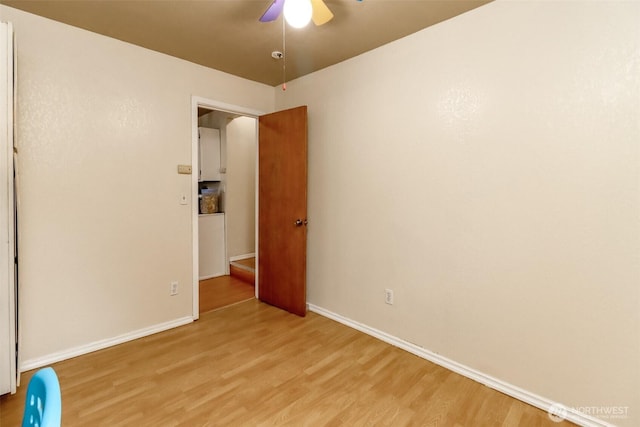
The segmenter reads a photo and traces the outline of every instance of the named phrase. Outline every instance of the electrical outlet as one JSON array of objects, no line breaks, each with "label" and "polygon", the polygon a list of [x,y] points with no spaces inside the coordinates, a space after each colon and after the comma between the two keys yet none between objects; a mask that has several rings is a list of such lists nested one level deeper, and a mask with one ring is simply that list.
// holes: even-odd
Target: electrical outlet
[{"label": "electrical outlet", "polygon": [[385,303],[391,305],[393,305],[394,301],[394,294],[393,290],[389,289],[385,289]]},{"label": "electrical outlet", "polygon": [[174,296],[178,294],[178,282],[176,281],[172,281],[170,284],[170,296]]}]

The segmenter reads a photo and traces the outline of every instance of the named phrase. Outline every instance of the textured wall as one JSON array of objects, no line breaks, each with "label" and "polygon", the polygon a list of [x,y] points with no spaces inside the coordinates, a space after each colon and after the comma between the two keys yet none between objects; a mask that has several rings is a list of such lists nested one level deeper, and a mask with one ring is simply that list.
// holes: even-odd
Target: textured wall
[{"label": "textured wall", "polygon": [[[191,194],[191,176],[177,174],[177,164],[191,164],[191,95],[265,111],[273,110],[272,88],[0,5],[2,19],[14,22],[18,48],[18,111],[17,122],[19,153],[20,252],[22,360],[27,361],[192,315],[192,275],[191,206],[179,205],[180,194]],[[169,297],[170,281],[179,280],[180,295]]]},{"label": "textured wall", "polygon": [[227,256],[232,257],[255,253],[255,209],[256,191],[255,182],[256,178],[257,122],[255,118],[245,117],[238,117],[228,123],[226,128],[227,142],[226,208],[227,236]]},{"label": "textured wall", "polygon": [[[640,425],[640,18],[640,2],[504,2],[500,0],[353,59],[289,83],[286,92],[278,91],[277,108],[306,104],[309,108],[309,197],[308,300],[314,304],[389,333],[526,390],[573,407],[602,406],[630,406],[629,418],[609,420],[620,425]],[[384,304],[384,288],[395,289],[395,305]]]}]

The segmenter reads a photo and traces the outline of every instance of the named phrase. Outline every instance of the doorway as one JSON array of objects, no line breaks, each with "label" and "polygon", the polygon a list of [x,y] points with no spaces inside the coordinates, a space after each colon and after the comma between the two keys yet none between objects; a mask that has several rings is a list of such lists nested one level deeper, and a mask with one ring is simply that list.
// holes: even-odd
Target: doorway
[{"label": "doorway", "polygon": [[[223,301],[238,293],[229,275],[231,262],[255,256],[257,244],[257,185],[256,166],[258,137],[257,120],[262,112],[198,97],[192,97],[192,199],[193,283],[193,319],[199,319],[202,293],[203,303],[205,298],[219,299],[215,304],[227,304]],[[200,203],[203,186],[200,171],[201,154],[199,136],[199,131],[202,127],[218,129],[220,136],[220,177],[218,183],[204,184],[205,187],[216,187],[220,195],[218,216],[225,217],[221,222],[219,218],[202,218]],[[201,283],[201,228],[210,226],[212,221],[223,224],[222,237],[224,241],[224,275],[206,278]],[[253,161],[250,173],[241,164],[243,156],[252,155]],[[243,185],[247,186],[247,180],[251,181],[251,195],[241,189]],[[220,286],[219,291],[208,288],[201,293],[202,285]],[[256,280],[253,296],[257,296],[259,284]],[[249,222],[253,225],[251,230],[246,229]]]}]

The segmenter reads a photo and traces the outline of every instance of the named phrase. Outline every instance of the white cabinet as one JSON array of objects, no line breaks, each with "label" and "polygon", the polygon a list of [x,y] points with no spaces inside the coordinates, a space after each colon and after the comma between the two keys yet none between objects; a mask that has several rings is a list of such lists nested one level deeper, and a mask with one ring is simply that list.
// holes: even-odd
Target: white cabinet
[{"label": "white cabinet", "polygon": [[199,279],[201,280],[213,277],[221,276],[226,274],[225,262],[226,258],[225,247],[225,213],[199,215]]},{"label": "white cabinet", "polygon": [[220,169],[221,165],[221,143],[220,132],[218,129],[214,129],[199,127],[199,181],[220,181],[221,179]]}]

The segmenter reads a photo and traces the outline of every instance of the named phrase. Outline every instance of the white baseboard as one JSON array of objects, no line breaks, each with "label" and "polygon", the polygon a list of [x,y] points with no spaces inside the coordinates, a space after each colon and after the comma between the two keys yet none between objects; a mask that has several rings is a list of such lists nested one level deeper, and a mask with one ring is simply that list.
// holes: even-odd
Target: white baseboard
[{"label": "white baseboard", "polygon": [[229,260],[230,262],[242,260],[255,257],[255,253],[248,253],[250,254],[246,254],[230,257]]},{"label": "white baseboard", "polygon": [[34,369],[49,365],[53,363],[68,359],[120,344],[136,339],[157,333],[193,322],[193,318],[189,316],[134,331],[121,335],[115,337],[97,341],[84,345],[32,359],[25,360],[20,363],[20,372],[25,372]]},{"label": "white baseboard", "polygon": [[[411,343],[389,334],[312,304],[308,304],[308,309],[311,311],[381,340],[452,371],[505,394],[548,412],[553,407],[557,407],[559,403],[500,380]],[[565,419],[579,425],[586,427],[614,427],[611,424],[582,413],[571,408],[562,406],[566,411]]]},{"label": "white baseboard", "polygon": [[205,280],[213,278],[225,276],[225,273],[216,273],[216,274],[199,277],[199,281]]}]

